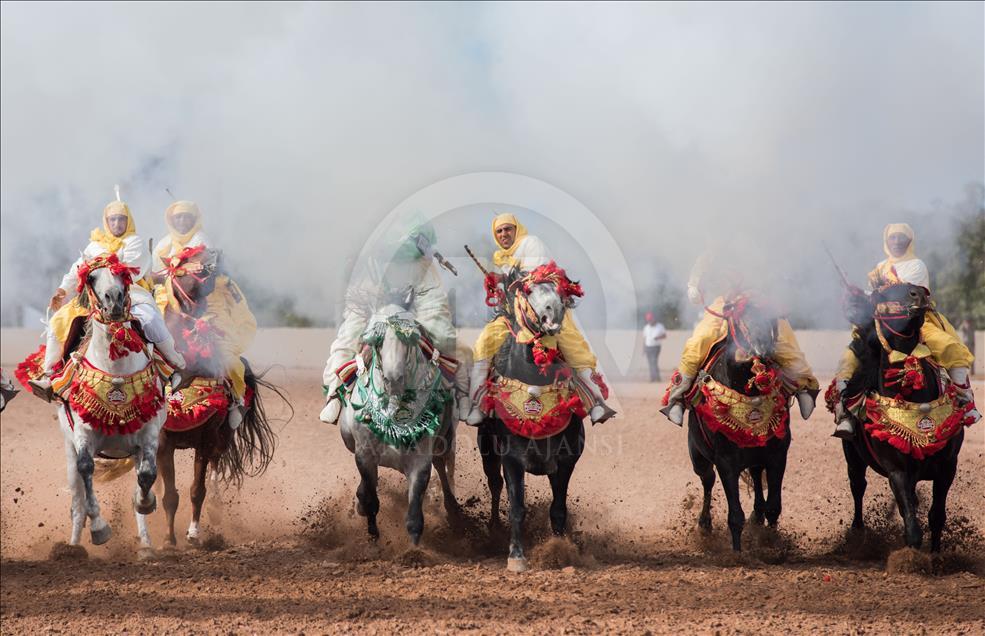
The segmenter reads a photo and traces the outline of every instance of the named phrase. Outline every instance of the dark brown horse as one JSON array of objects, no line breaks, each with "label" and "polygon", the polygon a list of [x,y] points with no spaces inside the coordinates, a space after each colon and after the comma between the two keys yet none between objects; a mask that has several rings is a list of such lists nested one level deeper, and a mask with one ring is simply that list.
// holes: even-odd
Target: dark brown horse
[{"label": "dark brown horse", "polygon": [[[855,303],[867,305],[867,312],[853,307],[858,336],[850,346],[861,364],[843,392],[846,408],[857,417],[854,439],[842,441],[854,503],[853,529],[863,529],[863,497],[867,486],[866,473],[869,468],[888,479],[904,523],[906,546],[921,548],[923,534],[917,517],[916,483],[923,480],[933,481],[933,498],[928,517],[932,551],[939,552],[946,518],[946,498],[956,473],[958,456],[963,442],[963,427],[975,421],[966,414],[971,407],[956,400],[954,391],[919,339],[926,314],[931,308],[926,288],[909,284],[897,284],[873,293],[870,305],[861,300]],[[897,420],[913,419],[915,430],[909,430]],[[829,389],[829,409],[833,410],[835,395]]]},{"label": "dark brown horse", "polygon": [[174,519],[180,498],[175,483],[174,450],[192,448],[195,452],[193,480],[190,491],[192,518],[186,536],[189,543],[198,544],[201,512],[206,495],[206,479],[210,468],[220,481],[237,486],[241,485],[243,478],[259,476],[266,470],[274,452],[276,437],[270,426],[259,391],[260,387],[274,392],[287,401],[276,387],[255,375],[245,359],[246,405],[242,423],[234,431],[228,423],[231,394],[216,340],[220,335],[209,327],[206,298],[215,291],[217,279],[221,275],[220,252],[213,250],[191,248],[184,251],[167,271],[164,279],[171,287],[179,308],[169,307],[165,313],[166,323],[186,361],[181,381],[170,398],[168,419],[161,431],[157,460],[164,487],[163,503],[168,523],[168,544],[175,545]]}]

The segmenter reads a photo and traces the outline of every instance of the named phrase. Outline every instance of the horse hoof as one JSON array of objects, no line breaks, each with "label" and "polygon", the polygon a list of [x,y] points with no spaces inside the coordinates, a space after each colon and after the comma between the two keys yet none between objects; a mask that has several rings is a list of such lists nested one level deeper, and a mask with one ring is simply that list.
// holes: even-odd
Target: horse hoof
[{"label": "horse hoof", "polygon": [[93,545],[102,545],[109,541],[112,535],[112,530],[110,525],[106,524],[103,528],[90,530],[91,534],[91,541]]},{"label": "horse hoof", "polygon": [[510,557],[507,563],[507,571],[518,573],[529,571],[529,567],[527,559],[523,557],[516,558]]},{"label": "horse hoof", "polygon": [[134,498],[134,505],[136,512],[145,515],[153,513],[157,507],[157,499],[153,491],[148,491],[147,495],[148,495],[149,502],[145,503],[141,503],[139,496],[135,493]]},{"label": "horse hoof", "polygon": [[151,547],[147,546],[143,546],[138,549],[137,556],[138,560],[143,561],[151,560],[156,558],[157,554],[155,550]]},{"label": "horse hoof", "polygon": [[415,547],[419,545],[421,538],[422,534],[411,534],[410,537],[412,543]]},{"label": "horse hoof", "polygon": [[201,542],[200,538],[196,535],[186,535],[186,539],[187,543],[195,547],[201,547]]}]

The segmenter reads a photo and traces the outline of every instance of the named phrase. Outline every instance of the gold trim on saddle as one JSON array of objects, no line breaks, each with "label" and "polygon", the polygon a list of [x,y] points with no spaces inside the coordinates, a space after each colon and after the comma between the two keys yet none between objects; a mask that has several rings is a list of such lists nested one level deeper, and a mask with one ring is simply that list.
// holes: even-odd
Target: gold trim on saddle
[{"label": "gold trim on saddle", "polygon": [[89,390],[73,390],[72,401],[84,408],[92,416],[111,425],[123,425],[136,420],[141,420],[143,415],[136,402],[150,391],[160,393],[157,383],[157,373],[153,365],[149,365],[142,370],[128,376],[114,376],[83,362],[76,367],[73,386],[84,386]]},{"label": "gold trim on saddle", "polygon": [[222,378],[195,377],[189,384],[177,391],[168,391],[169,413],[187,413],[200,404],[207,402],[216,391],[226,392],[226,380]]},{"label": "gold trim on saddle", "polygon": [[764,437],[772,433],[783,421],[786,408],[786,396],[781,392],[758,396],[748,396],[726,386],[713,379],[709,374],[703,378],[703,387],[706,398],[714,402],[710,405],[718,421],[731,429],[744,431],[758,437]]},{"label": "gold trim on saddle", "polygon": [[887,432],[904,439],[914,446],[923,447],[937,442],[936,433],[940,425],[952,415],[955,410],[952,398],[946,394],[931,402],[925,403],[909,402],[876,394],[868,396],[875,404],[876,409],[869,409],[870,416],[878,409],[879,421]]},{"label": "gold trim on saddle", "polygon": [[496,381],[496,388],[500,391],[508,394],[509,400],[496,399],[506,410],[510,416],[523,420],[537,421],[543,416],[552,412],[559,403],[568,400],[571,390],[567,381],[542,386],[538,385],[529,385],[514,379],[499,377]]}]

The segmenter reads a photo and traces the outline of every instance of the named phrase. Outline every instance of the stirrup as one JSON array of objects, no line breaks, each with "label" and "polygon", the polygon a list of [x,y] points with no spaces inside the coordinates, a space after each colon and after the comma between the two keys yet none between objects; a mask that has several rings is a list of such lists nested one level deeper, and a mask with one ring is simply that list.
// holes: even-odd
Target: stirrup
[{"label": "stirrup", "polygon": [[478,405],[479,404],[474,403],[472,409],[469,413],[465,421],[467,425],[475,427],[481,425],[485,418],[485,417]]},{"label": "stirrup", "polygon": [[598,402],[590,411],[590,418],[593,424],[600,424],[615,416],[617,412],[610,407],[604,402]]},{"label": "stirrup", "polygon": [[848,417],[838,422],[835,430],[831,436],[844,440],[850,441],[854,439],[855,433],[855,427],[853,422]]},{"label": "stirrup", "polygon": [[36,379],[33,378],[28,380],[28,385],[34,395],[43,400],[49,403],[53,401],[54,395],[50,378],[46,375]]}]

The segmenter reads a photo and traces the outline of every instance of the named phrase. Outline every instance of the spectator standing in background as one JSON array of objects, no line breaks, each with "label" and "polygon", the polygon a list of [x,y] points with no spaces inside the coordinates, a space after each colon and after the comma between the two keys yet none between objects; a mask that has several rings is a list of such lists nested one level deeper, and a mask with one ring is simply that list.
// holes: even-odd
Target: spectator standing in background
[{"label": "spectator standing in background", "polygon": [[666,330],[663,324],[656,321],[654,314],[648,311],[645,317],[646,323],[643,329],[644,349],[649,365],[649,370],[650,382],[657,382],[661,381],[658,360],[661,347],[661,341],[666,338]]}]

